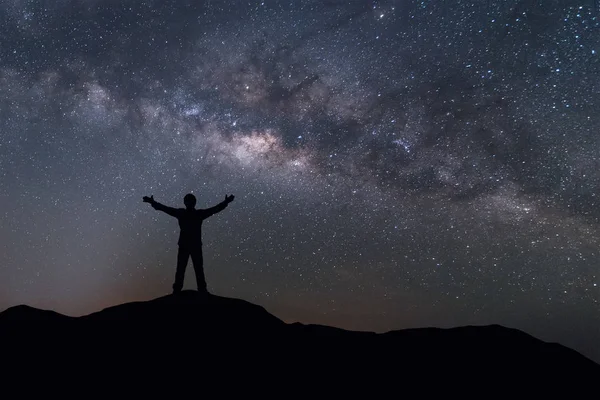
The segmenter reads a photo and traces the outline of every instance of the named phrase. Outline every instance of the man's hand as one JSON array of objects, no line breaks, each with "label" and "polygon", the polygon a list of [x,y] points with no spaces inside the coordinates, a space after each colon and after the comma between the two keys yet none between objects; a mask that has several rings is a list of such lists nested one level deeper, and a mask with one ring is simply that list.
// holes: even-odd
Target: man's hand
[{"label": "man's hand", "polygon": [[228,203],[232,202],[234,199],[234,195],[231,195],[227,196],[227,194],[225,197],[225,201]]},{"label": "man's hand", "polygon": [[148,196],[144,196],[143,198],[143,202],[154,203],[155,200],[153,199],[153,195],[149,197]]}]

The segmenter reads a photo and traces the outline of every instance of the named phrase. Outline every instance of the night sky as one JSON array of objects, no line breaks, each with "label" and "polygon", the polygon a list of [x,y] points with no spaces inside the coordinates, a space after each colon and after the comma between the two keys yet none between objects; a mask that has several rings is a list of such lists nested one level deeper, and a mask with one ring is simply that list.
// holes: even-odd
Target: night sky
[{"label": "night sky", "polygon": [[[600,112],[600,17],[593,0],[455,1],[342,1],[58,0],[50,1],[0,0],[0,309],[23,303],[76,316],[128,301],[147,300],[168,294],[174,279],[179,228],[176,220],[142,202],[143,195],[173,207],[182,207],[185,193],[195,193],[199,208],[212,207],[234,193],[235,201],[203,224],[205,271],[211,293],[252,301],[282,319],[379,332],[413,327],[500,324],[526,331],[543,340],[558,341],[600,362]],[[195,289],[194,270],[189,262],[184,289]]]}]

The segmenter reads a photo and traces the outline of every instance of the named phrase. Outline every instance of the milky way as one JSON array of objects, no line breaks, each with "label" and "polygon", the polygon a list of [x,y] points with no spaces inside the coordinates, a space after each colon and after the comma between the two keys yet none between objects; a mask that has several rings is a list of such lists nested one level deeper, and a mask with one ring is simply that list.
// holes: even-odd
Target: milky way
[{"label": "milky way", "polygon": [[[414,327],[496,323],[524,330],[545,340],[558,341],[600,361],[600,271],[598,266],[600,161],[600,14],[594,1],[291,1],[38,1],[0,0],[0,240],[0,309],[22,303],[78,316],[122,302],[149,299],[169,293],[174,278],[178,229],[176,221],[141,202],[146,194],[167,205],[182,207],[185,193],[195,193],[200,208],[211,207],[233,193],[236,200],[224,211],[205,222],[203,235],[206,276],[211,293],[254,301],[282,319],[377,331]],[[189,266],[185,288],[193,288],[193,269]]]}]

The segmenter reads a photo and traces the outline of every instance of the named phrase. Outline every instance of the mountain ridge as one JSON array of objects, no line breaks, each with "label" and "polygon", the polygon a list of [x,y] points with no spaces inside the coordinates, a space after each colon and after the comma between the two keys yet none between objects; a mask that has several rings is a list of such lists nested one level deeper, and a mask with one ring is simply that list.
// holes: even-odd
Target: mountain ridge
[{"label": "mountain ridge", "polygon": [[[83,368],[94,370],[105,362],[126,362],[137,375],[151,366],[182,363],[184,359],[201,360],[199,368],[232,363],[247,376],[257,374],[285,375],[338,376],[353,377],[363,384],[378,382],[385,376],[421,377],[427,376],[433,379],[465,378],[515,384],[539,388],[543,383],[547,388],[566,387],[591,388],[600,373],[600,366],[574,350],[556,343],[547,343],[519,330],[495,324],[479,326],[473,325],[450,328],[431,327],[389,331],[382,333],[355,331],[315,324],[287,323],[271,314],[263,307],[244,300],[210,295],[202,295],[194,291],[184,291],[177,295],[168,295],[149,300],[119,304],[83,316],[73,317],[24,305],[13,306],[0,313],[0,343],[11,343],[3,358],[13,363],[34,359],[41,363],[59,357]],[[255,363],[265,364],[260,369]],[[393,379],[386,383],[393,385]]]}]

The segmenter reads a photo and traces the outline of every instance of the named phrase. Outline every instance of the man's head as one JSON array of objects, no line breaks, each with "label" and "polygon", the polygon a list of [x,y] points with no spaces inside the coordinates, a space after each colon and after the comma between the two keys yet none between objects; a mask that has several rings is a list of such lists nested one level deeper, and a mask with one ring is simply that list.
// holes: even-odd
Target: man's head
[{"label": "man's head", "polygon": [[184,203],[187,209],[192,209],[195,207],[196,203],[196,198],[193,194],[189,193],[190,194],[185,195],[184,199]]}]

